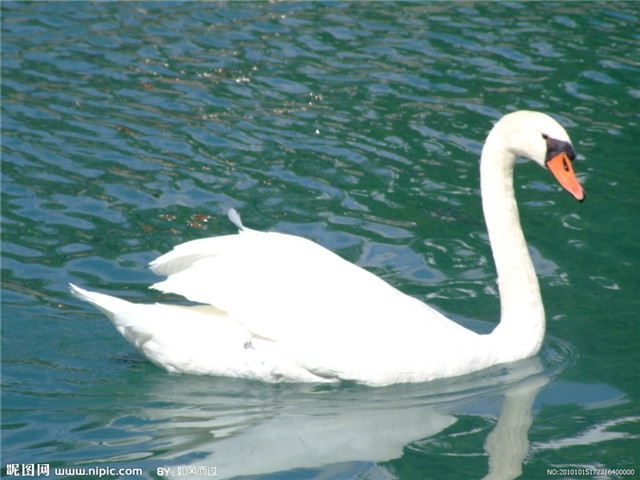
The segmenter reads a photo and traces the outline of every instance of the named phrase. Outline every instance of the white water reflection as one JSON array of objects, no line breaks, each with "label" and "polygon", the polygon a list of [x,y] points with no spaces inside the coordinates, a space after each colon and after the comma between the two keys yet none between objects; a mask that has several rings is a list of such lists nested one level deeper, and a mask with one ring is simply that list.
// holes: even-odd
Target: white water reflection
[{"label": "white water reflection", "polygon": [[511,479],[520,475],[523,461],[529,449],[527,432],[532,420],[531,407],[538,392],[558,369],[545,368],[538,357],[511,365],[460,378],[415,385],[399,385],[380,389],[357,386],[270,385],[239,380],[169,375],[158,375],[158,383],[145,389],[145,426],[134,427],[138,434],[153,432],[154,442],[162,446],[153,456],[165,469],[167,479],[192,466],[197,474],[188,478],[210,478],[214,469],[218,479],[323,467],[323,471],[351,468],[356,461],[361,471],[388,472],[383,475],[394,479],[393,472],[377,464],[399,458],[410,443],[430,438],[455,424],[459,415],[470,414],[495,416],[497,397],[504,397],[496,426],[486,440],[485,451],[488,458],[487,479]]}]

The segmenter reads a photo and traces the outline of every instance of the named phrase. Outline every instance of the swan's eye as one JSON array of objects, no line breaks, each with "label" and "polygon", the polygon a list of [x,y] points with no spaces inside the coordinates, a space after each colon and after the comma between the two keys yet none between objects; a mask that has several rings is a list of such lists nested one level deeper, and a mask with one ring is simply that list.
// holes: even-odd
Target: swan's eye
[{"label": "swan's eye", "polygon": [[[547,152],[545,161],[549,161],[553,158],[563,153],[565,154],[567,160],[573,160],[575,157],[575,153],[571,144],[567,141],[563,141],[555,139],[551,137],[546,136]],[[569,168],[568,166],[565,168]]]},{"label": "swan's eye", "polygon": [[543,133],[542,132],[542,137],[545,141],[549,139],[547,138],[549,138],[547,134]]}]

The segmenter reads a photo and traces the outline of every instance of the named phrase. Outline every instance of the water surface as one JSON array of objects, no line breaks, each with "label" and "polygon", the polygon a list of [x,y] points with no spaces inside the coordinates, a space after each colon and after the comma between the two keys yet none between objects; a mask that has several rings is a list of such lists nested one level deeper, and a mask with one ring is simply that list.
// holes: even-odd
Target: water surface
[{"label": "water surface", "polygon": [[[144,478],[162,478],[161,468],[207,467],[191,477],[320,478],[484,478],[549,478],[548,469],[577,468],[612,469],[604,478],[629,478],[622,469],[640,468],[638,273],[640,267],[637,141],[640,104],[640,9],[633,2],[601,3],[178,3],[2,2],[2,473],[30,464],[63,467],[140,468]],[[100,313],[68,295],[68,281],[137,301],[167,301],[146,287],[157,280],[145,264],[178,242],[234,232],[226,211],[236,207],[249,227],[298,234],[314,240],[478,331],[489,331],[498,319],[495,274],[480,208],[477,162],[485,135],[497,117],[517,109],[540,110],[554,115],[569,131],[578,154],[575,168],[588,193],[586,202],[579,205],[534,164],[518,164],[516,181],[522,221],[540,279],[548,320],[548,338],[539,357],[507,367],[431,384],[372,389],[356,386],[271,385],[218,378],[170,375],[141,358]],[[139,477],[115,474],[105,478]]]}]

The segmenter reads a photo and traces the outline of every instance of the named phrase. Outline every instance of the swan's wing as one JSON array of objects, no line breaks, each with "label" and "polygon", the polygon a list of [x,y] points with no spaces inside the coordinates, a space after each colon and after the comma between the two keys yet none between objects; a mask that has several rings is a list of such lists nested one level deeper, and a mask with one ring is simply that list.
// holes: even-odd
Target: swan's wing
[{"label": "swan's wing", "polygon": [[169,275],[166,280],[152,286],[158,290],[180,294],[190,300],[215,306],[246,327],[256,336],[284,344],[295,345],[323,342],[337,348],[361,340],[370,344],[383,341],[404,331],[406,335],[412,337],[425,327],[438,330],[465,330],[426,305],[402,293],[371,273],[344,260],[328,250],[306,239],[286,234],[258,232],[244,228],[239,234],[198,240],[179,245],[174,250],[152,262],[151,267],[155,273]]}]

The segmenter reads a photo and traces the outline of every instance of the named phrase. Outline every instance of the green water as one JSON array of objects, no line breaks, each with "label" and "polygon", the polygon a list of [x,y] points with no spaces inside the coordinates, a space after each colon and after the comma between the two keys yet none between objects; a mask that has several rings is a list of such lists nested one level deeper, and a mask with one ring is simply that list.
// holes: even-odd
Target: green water
[{"label": "green water", "polygon": [[[49,477],[79,478],[63,467],[114,468],[105,478],[174,478],[357,479],[489,478],[631,478],[629,468],[640,475],[639,197],[640,3],[584,3],[168,3],[2,2],[2,475],[11,476],[49,467]],[[582,205],[556,186],[550,174],[529,163],[518,164],[516,182],[522,222],[539,276],[548,319],[548,338],[538,358],[460,379],[379,389],[356,386],[271,385],[227,379],[171,375],[143,360],[99,312],[69,296],[68,281],[137,301],[164,301],[146,287],[157,280],[145,264],[178,242],[234,232],[225,211],[236,207],[249,227],[294,233],[313,239],[472,328],[489,332],[499,316],[495,274],[480,209],[478,159],[487,130],[504,112],[534,108],[554,115],[569,131],[578,154],[574,166],[588,194]]]}]

